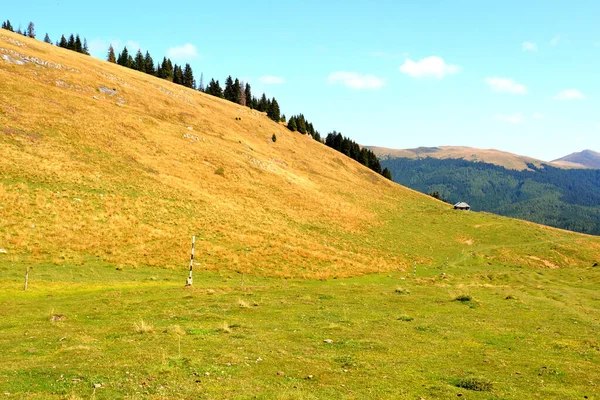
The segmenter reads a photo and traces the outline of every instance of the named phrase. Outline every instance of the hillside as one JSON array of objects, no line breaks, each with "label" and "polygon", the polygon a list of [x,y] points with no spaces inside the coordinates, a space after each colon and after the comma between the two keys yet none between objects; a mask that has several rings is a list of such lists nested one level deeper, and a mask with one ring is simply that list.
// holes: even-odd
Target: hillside
[{"label": "hillside", "polygon": [[553,161],[551,162],[557,165],[566,166],[574,168],[585,168],[600,169],[600,153],[595,152],[591,150],[584,150],[584,151],[573,153],[571,154]]},{"label": "hillside", "polygon": [[474,209],[527,220],[560,228],[592,234],[600,235],[600,171],[589,169],[560,169],[545,165],[541,169],[530,163],[528,170],[507,169],[493,164],[468,161],[461,159],[439,159],[427,157],[422,159],[390,158],[382,160],[381,164],[391,170],[395,181],[425,193],[436,193],[450,202],[467,201]]},{"label": "hillside", "polygon": [[[371,146],[365,146],[377,154],[381,158],[403,158],[416,159],[429,157],[439,159],[462,159],[475,162],[483,162],[504,167],[508,169],[523,170],[529,169],[528,164],[532,164],[538,167],[544,164],[552,165],[551,163],[525,156],[518,155],[507,152],[491,149],[480,149],[462,146],[421,147],[413,149],[393,149]],[[567,165],[557,164],[556,167],[570,167]]]},{"label": "hillside", "polygon": [[[469,249],[464,237],[490,245],[519,236],[518,243],[569,238],[564,255],[580,248],[578,259],[586,263],[596,257],[597,240],[482,214],[456,214],[446,205],[392,183],[324,145],[270,121],[261,113],[148,76],[62,49],[3,32],[0,38],[2,92],[0,121],[3,131],[0,156],[3,247],[11,260],[83,265],[93,259],[123,266],[151,265],[167,267],[185,265],[191,234],[198,235],[197,262],[205,269],[227,268],[261,274],[300,276],[343,276],[411,265],[414,260],[422,261],[455,255]],[[514,250],[510,256],[520,263],[532,251]],[[556,262],[562,262],[563,252],[552,252]],[[436,228],[422,228],[433,223]]]},{"label": "hillside", "polygon": [[[444,398],[490,399],[593,398],[600,375],[598,286],[600,282],[600,238],[479,212],[456,212],[451,206],[390,181],[331,148],[268,119],[266,115],[173,83],[1,30],[0,35],[0,287],[0,394],[9,399],[181,399]],[[196,235],[194,286],[184,288],[192,235]],[[29,272],[26,292],[23,285],[26,267]]]}]

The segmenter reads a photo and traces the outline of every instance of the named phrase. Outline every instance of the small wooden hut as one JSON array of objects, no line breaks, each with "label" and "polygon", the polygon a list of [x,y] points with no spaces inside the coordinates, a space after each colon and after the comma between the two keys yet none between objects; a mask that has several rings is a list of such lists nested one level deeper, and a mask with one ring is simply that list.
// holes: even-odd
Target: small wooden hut
[{"label": "small wooden hut", "polygon": [[470,205],[465,202],[459,202],[455,204],[454,207],[455,210],[464,210],[468,211],[471,209]]}]

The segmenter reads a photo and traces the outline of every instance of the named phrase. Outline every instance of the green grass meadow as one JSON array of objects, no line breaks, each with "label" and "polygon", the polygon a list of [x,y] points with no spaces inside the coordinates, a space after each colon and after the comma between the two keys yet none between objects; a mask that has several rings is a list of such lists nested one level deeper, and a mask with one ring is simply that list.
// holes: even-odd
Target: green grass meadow
[{"label": "green grass meadow", "polygon": [[505,266],[418,265],[416,279],[412,272],[396,272],[343,279],[301,280],[244,276],[231,271],[196,272],[194,287],[184,288],[186,270],[143,268],[117,270],[114,266],[91,261],[83,266],[35,265],[30,273],[29,290],[23,292],[24,264],[3,262],[0,266],[0,394],[7,398],[74,399],[250,398],[269,399],[379,398],[558,399],[598,398],[600,390],[600,268],[558,269],[509,268]]}]

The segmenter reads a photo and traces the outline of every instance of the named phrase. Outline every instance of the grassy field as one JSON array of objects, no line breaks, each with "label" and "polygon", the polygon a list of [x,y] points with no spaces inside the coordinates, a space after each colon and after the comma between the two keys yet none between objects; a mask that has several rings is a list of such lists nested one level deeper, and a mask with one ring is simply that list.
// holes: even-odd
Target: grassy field
[{"label": "grassy field", "polygon": [[[596,398],[599,379],[599,283],[600,239],[483,213],[457,212],[443,203],[393,183],[310,138],[287,130],[262,114],[168,82],[0,30],[0,392],[11,398],[457,398]],[[191,235],[197,235],[195,287],[184,289]],[[22,289],[25,268],[31,268],[29,291]]]},{"label": "grassy field", "polygon": [[2,263],[0,287],[0,393],[10,393],[9,398],[68,398],[72,399],[155,398],[239,398],[318,399],[327,398],[456,398],[460,394],[467,399],[595,399],[600,391],[600,296],[600,268],[549,269],[515,268],[493,265],[484,268],[459,265],[418,266],[417,275],[397,272],[323,281],[244,276],[228,271],[197,273],[194,288],[182,287],[187,271],[151,268],[118,271],[111,265],[89,264],[84,267],[41,265],[31,270],[30,289],[23,293],[21,276]]}]

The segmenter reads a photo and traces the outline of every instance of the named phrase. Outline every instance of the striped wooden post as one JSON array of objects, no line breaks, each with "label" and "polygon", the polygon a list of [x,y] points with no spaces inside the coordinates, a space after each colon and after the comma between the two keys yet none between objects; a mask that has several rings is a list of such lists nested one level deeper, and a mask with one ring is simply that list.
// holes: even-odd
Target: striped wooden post
[{"label": "striped wooden post", "polygon": [[192,286],[193,284],[193,272],[194,254],[195,236],[193,236],[192,239],[192,245],[190,262],[189,269],[189,276],[186,281],[186,286]]},{"label": "striped wooden post", "polygon": [[24,286],[24,290],[25,292],[28,288],[28,283],[29,271],[29,267],[26,268],[25,281]]}]

